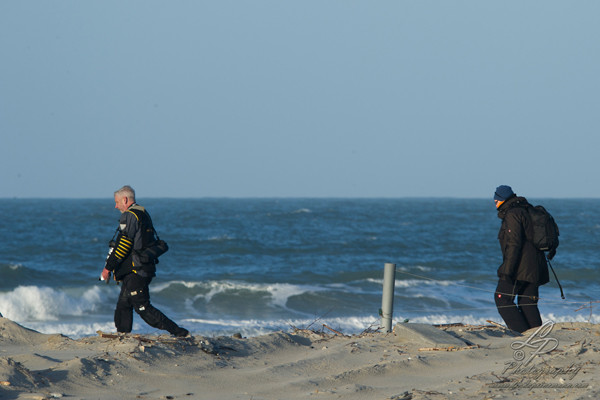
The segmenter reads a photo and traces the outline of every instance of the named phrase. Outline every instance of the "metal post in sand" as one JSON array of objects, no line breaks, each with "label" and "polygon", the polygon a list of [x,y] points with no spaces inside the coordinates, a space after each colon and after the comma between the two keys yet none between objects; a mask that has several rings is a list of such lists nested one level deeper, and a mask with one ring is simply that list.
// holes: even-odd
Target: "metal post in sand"
[{"label": "metal post in sand", "polygon": [[384,280],[383,284],[382,307],[381,312],[382,322],[382,326],[385,332],[392,332],[392,324],[393,304],[395,281],[395,274],[396,264],[386,263],[384,267]]}]

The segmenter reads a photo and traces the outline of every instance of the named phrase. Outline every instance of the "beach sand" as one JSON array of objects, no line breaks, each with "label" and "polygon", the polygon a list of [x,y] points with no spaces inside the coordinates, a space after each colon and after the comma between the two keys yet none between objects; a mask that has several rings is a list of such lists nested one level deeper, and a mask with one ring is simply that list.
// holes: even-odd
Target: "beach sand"
[{"label": "beach sand", "polygon": [[251,338],[231,337],[191,337],[178,339],[165,335],[120,335],[87,337],[75,340],[61,335],[42,334],[23,327],[5,318],[0,318],[0,399],[271,399],[509,399],[520,397],[531,399],[600,399],[600,326],[586,323],[559,323],[547,326],[545,331],[533,329],[520,336],[495,325],[477,326],[460,325],[436,327],[402,324],[391,333],[371,332],[348,336],[325,327],[319,331],[296,329]]}]

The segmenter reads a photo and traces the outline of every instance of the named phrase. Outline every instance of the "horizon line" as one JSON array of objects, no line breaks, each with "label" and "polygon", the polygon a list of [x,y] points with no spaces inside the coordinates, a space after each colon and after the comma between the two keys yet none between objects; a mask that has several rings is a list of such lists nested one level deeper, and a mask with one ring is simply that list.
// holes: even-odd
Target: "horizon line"
[{"label": "horizon line", "polygon": [[[216,199],[239,200],[288,200],[300,199],[323,200],[374,200],[431,199],[444,200],[442,199],[461,200],[488,200],[493,198],[493,196],[485,197],[437,196],[142,196],[137,199],[160,200],[160,199],[179,200],[207,200]],[[108,199],[112,200],[112,196],[100,197],[85,197],[37,196],[27,196],[23,197],[17,196],[0,196],[0,200],[103,200]],[[600,197],[588,197],[584,196],[580,197],[575,196],[569,197],[524,196],[526,198],[536,198],[548,200],[593,200],[600,199]]]}]

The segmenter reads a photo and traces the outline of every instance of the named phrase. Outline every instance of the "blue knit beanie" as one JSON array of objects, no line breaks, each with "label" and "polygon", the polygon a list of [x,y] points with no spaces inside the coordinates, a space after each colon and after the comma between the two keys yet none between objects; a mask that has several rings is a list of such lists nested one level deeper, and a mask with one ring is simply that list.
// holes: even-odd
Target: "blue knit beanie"
[{"label": "blue knit beanie", "polygon": [[494,196],[494,200],[503,201],[507,200],[508,199],[514,195],[514,193],[511,187],[506,185],[501,185],[496,188]]}]

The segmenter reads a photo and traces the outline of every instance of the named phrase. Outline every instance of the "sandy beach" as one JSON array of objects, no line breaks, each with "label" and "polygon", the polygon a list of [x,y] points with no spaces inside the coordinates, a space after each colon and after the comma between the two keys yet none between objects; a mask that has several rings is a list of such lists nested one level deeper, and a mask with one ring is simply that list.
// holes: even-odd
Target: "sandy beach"
[{"label": "sandy beach", "polygon": [[290,332],[278,332],[258,337],[192,337],[176,339],[166,335],[106,334],[74,340],[59,334],[50,335],[35,332],[5,318],[0,318],[0,399],[7,399],[305,399],[508,399],[519,397],[534,399],[592,399],[600,397],[600,326],[583,323],[552,323],[519,335],[495,325],[475,326],[458,324],[438,327],[407,324],[397,325],[392,333],[371,331],[350,337],[325,326],[316,330],[290,328]]}]

